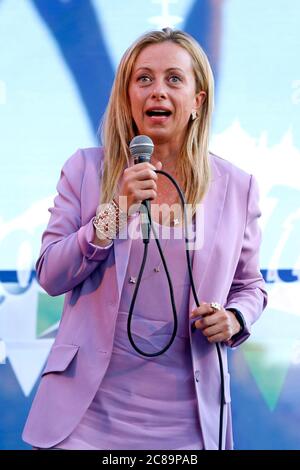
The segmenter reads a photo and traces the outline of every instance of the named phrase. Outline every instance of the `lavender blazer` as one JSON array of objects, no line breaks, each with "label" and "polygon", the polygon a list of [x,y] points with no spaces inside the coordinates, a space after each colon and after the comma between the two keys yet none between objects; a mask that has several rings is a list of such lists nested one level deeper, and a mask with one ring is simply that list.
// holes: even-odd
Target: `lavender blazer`
[{"label": "lavender blazer", "polygon": [[[119,303],[131,246],[131,239],[116,239],[111,247],[105,248],[98,247],[92,244],[94,234],[92,222],[99,200],[99,183],[103,162],[103,151],[99,147],[77,151],[64,165],[57,188],[58,192],[47,228],[43,235],[41,253],[36,265],[38,281],[48,294],[54,296],[66,293],[62,317],[58,333],[52,348],[23,433],[23,439],[34,446],[47,448],[55,445],[67,437],[77,425],[90,404],[105,374],[111,357]],[[223,159],[211,154],[212,182],[203,202],[202,209],[196,211],[196,237],[204,238],[202,247],[194,252],[193,273],[199,301],[216,301],[227,307],[235,307],[242,311],[248,326],[243,334],[231,347],[237,346],[249,337],[251,324],[257,320],[266,304],[264,282],[258,267],[260,236],[257,220],[260,215],[258,204],[258,189],[253,177]],[[210,344],[200,331],[196,330],[190,337],[196,392],[205,449],[217,449],[218,441],[220,386],[220,375],[215,345]],[[227,346],[222,344],[225,378],[224,445],[228,450],[233,447],[231,423],[229,378],[227,362]],[[196,307],[191,291],[189,305],[190,312]],[[134,223],[139,223],[136,216]]]}]

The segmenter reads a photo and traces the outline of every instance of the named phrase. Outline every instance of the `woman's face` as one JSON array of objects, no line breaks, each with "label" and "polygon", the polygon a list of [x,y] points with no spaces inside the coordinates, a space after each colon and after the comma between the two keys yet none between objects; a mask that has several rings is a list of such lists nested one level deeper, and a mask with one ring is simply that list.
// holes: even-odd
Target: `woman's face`
[{"label": "woman's face", "polygon": [[196,93],[196,87],[191,56],[185,49],[170,41],[145,47],[137,57],[129,84],[129,94],[132,116],[140,134],[148,135],[155,144],[170,143],[180,146],[184,138],[192,111],[199,109],[205,97],[205,92]]}]

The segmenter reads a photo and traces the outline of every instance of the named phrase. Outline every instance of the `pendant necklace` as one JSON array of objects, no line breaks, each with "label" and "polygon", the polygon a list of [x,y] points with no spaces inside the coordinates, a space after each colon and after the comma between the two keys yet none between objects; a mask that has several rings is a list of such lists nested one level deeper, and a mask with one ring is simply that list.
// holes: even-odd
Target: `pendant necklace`
[{"label": "pendant necklace", "polygon": [[[162,263],[162,259],[160,259],[160,261],[158,265],[154,267],[152,271],[146,277],[142,277],[142,280],[146,280],[147,279],[155,273],[159,273],[160,272],[160,268]],[[137,277],[133,276],[130,276],[128,282],[132,284],[136,284],[137,280]],[[173,221],[173,226],[175,226],[179,225],[179,219],[177,218],[176,217]],[[168,240],[171,238],[169,237],[168,237],[162,249],[162,250],[164,253],[167,246],[168,242]],[[160,226],[162,227],[166,227],[171,228],[171,226]]]}]

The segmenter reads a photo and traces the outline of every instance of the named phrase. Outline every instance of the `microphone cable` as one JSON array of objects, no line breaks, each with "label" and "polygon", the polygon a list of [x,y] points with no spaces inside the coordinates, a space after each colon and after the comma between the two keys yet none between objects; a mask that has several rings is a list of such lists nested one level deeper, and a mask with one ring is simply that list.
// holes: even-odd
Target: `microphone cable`
[{"label": "microphone cable", "polygon": [[[127,331],[129,340],[134,350],[143,356],[148,357],[155,357],[163,354],[170,348],[176,336],[178,325],[177,312],[174,297],[174,293],[171,279],[160,243],[155,230],[152,224],[150,204],[148,199],[141,204],[146,208],[147,222],[147,232],[143,231],[144,252],[142,261],[134,291],[129,310],[127,325]],[[161,258],[167,278],[169,287],[174,323],[172,334],[170,339],[166,346],[158,352],[148,353],[140,349],[134,342],[131,332],[131,326],[133,311],[142,276],[147,258],[150,235],[150,229],[152,230]],[[200,306],[194,282],[189,251],[188,247],[187,228],[188,227],[186,209],[186,201],[181,189],[175,179],[169,174],[162,170],[154,170],[156,173],[161,174],[168,178],[176,188],[180,198],[183,209],[184,217],[184,224],[185,246],[186,255],[189,277],[196,306]],[[223,430],[223,416],[225,401],[225,389],[224,370],[221,352],[221,348],[220,343],[215,343],[216,347],[219,365],[221,382],[220,404],[219,427],[219,437],[218,450],[222,450]],[[191,326],[192,333],[197,329],[193,322]]]}]

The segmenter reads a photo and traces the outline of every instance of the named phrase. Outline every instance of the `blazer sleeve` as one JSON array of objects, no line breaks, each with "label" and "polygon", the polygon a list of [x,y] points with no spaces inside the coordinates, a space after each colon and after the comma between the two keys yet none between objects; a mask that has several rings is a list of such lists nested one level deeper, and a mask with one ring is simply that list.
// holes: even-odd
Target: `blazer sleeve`
[{"label": "blazer sleeve", "polygon": [[83,226],[81,222],[81,189],[85,168],[85,159],[80,149],[63,166],[57,188],[58,193],[54,200],[54,207],[49,209],[51,216],[47,227],[42,237],[42,245],[40,255],[36,263],[37,280],[49,295],[56,296],[71,290],[87,278],[108,255],[114,242],[106,247],[100,247],[93,244],[94,232],[92,219]]},{"label": "blazer sleeve", "polygon": [[259,193],[257,184],[253,176],[251,175],[248,195],[247,216],[242,247],[234,278],[230,289],[225,308],[235,308],[241,311],[245,320],[246,326],[242,334],[236,336],[235,340],[225,343],[231,347],[235,347],[244,342],[250,335],[251,326],[258,318],[261,314],[267,303],[267,293],[265,289],[265,283],[259,268],[259,252],[261,240],[261,232],[258,223],[258,219],[261,214],[259,207]]}]

